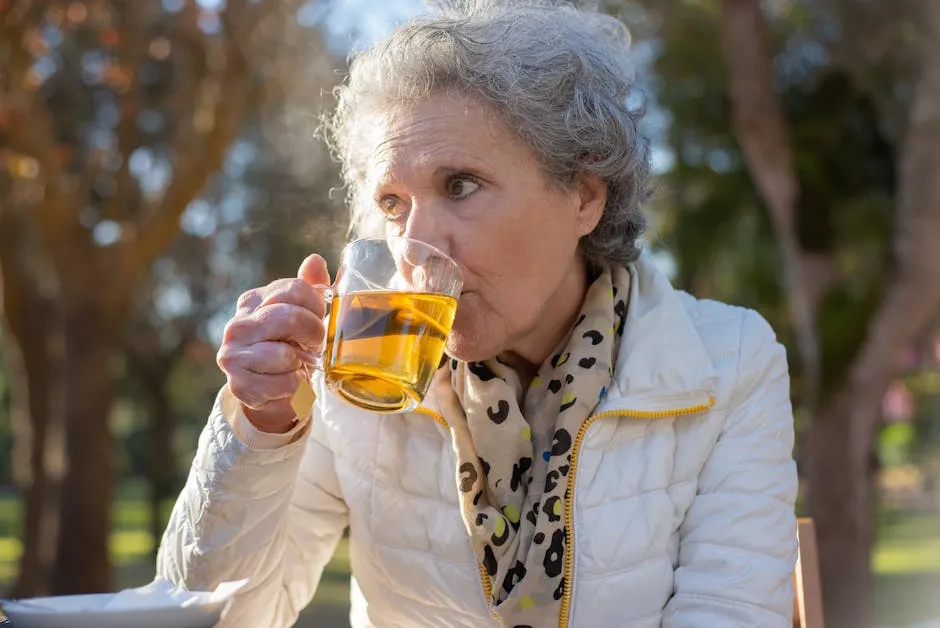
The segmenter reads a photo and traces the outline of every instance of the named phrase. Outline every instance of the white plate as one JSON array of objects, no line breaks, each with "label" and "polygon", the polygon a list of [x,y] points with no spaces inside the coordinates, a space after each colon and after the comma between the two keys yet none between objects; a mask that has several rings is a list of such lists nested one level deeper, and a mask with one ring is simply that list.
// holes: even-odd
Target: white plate
[{"label": "white plate", "polygon": [[101,594],[51,597],[16,601],[3,601],[2,610],[13,622],[13,628],[130,628],[212,628],[219,620],[228,600],[185,607],[172,606],[164,607],[107,610],[103,608],[116,594]]},{"label": "white plate", "polygon": [[191,592],[175,588],[168,582],[159,580],[144,587],[113,593],[46,597],[17,600],[0,600],[3,613],[13,622],[12,628],[210,628],[217,624],[235,592],[245,584],[247,580],[222,584],[213,592]]}]

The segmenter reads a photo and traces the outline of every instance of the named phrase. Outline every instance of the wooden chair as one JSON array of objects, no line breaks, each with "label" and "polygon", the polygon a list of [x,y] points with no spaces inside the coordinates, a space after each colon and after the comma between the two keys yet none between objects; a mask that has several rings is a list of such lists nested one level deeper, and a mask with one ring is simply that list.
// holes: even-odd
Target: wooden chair
[{"label": "wooden chair", "polygon": [[798,556],[793,576],[794,586],[794,613],[793,628],[824,628],[824,622],[817,542],[813,520],[809,518],[798,518]]}]

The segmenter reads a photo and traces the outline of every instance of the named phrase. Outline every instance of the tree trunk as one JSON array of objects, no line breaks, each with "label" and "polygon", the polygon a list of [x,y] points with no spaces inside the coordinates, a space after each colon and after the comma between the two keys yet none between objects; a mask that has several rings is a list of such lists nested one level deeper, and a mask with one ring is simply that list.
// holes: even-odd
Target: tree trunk
[{"label": "tree trunk", "polygon": [[164,524],[162,513],[162,503],[172,497],[175,486],[176,469],[172,443],[174,424],[167,386],[170,370],[154,374],[152,380],[145,383],[148,391],[148,412],[150,437],[148,455],[148,476],[150,503],[150,529],[154,542],[154,557],[163,532]]},{"label": "tree trunk", "polygon": [[[871,551],[874,540],[874,519],[876,500],[874,481],[874,444],[880,420],[881,404],[891,382],[901,371],[901,353],[920,338],[940,309],[940,259],[929,243],[940,236],[940,187],[936,186],[936,201],[922,196],[927,212],[918,223],[920,245],[899,252],[899,265],[891,280],[885,299],[873,317],[868,334],[843,386],[823,413],[812,424],[808,442],[809,501],[819,540],[823,593],[827,622],[829,628],[863,628],[872,622],[872,592]],[[940,167],[940,148],[932,162]]]},{"label": "tree trunk", "polygon": [[45,422],[46,417],[36,410],[40,417],[39,421],[33,421],[29,400],[29,377],[26,372],[22,353],[11,338],[7,338],[6,355],[10,373],[9,383],[11,400],[10,411],[10,420],[13,439],[12,466],[14,480],[20,491],[23,508],[23,533],[21,538],[23,550],[19,560],[19,572],[12,591],[13,597],[27,597],[43,593],[43,583],[37,529],[45,492],[43,465],[37,454],[42,455],[43,451],[37,444],[43,440],[45,435],[44,425],[40,426],[39,422]]},{"label": "tree trunk", "polygon": [[809,507],[816,525],[826,622],[829,628],[863,628],[871,625],[873,617],[873,577],[871,567],[871,549],[873,545],[876,501],[871,446],[865,446],[854,413],[858,411],[869,412],[870,408],[861,407],[843,395],[815,418],[808,431],[806,453]]},{"label": "tree trunk", "polygon": [[183,354],[190,334],[183,332],[178,344],[168,351],[161,348],[159,342],[155,342],[156,330],[148,327],[136,329],[125,334],[125,354],[128,366],[141,394],[148,420],[147,464],[146,469],[150,506],[149,528],[154,542],[153,554],[155,558],[164,527],[162,504],[176,493],[176,466],[173,448],[173,436],[175,425],[169,388],[169,381],[175,366]]},{"label": "tree trunk", "polygon": [[[42,265],[25,255],[21,244],[29,238],[29,228],[22,215],[6,207],[0,214],[0,274],[2,289],[2,313],[6,323],[8,356],[11,367],[12,410],[11,423],[14,439],[12,463],[15,480],[21,491],[23,507],[22,544],[18,576],[11,593],[16,597],[36,596],[48,592],[54,557],[58,517],[54,497],[62,471],[61,402],[60,378],[56,369],[61,353],[61,323],[54,300],[42,291]],[[13,191],[5,187],[0,194],[10,197]]]},{"label": "tree trunk", "polygon": [[68,471],[63,480],[60,498],[61,529],[58,542],[54,589],[55,594],[76,594],[108,591],[111,587],[108,542],[111,525],[110,516],[115,481],[113,441],[109,428],[109,415],[114,398],[115,386],[111,360],[115,348],[119,317],[99,306],[107,298],[90,298],[80,304],[75,304],[65,312],[65,404],[64,417]]},{"label": "tree trunk", "polygon": [[768,29],[759,0],[722,0],[722,25],[724,56],[728,69],[729,81],[728,86],[735,131],[753,181],[769,213],[780,255],[781,279],[787,294],[791,320],[802,368],[800,393],[803,407],[814,411],[821,379],[821,352],[816,320],[819,298],[824,291],[832,261],[828,255],[810,256],[800,245],[797,205],[801,190],[789,137],[789,125],[779,98],[774,89],[773,56]]},{"label": "tree trunk", "polygon": [[19,573],[12,594],[16,597],[30,597],[48,593],[58,525],[58,512],[53,498],[62,472],[61,433],[57,403],[59,382],[54,371],[53,346],[57,336],[50,303],[42,301],[34,303],[17,334],[21,369],[13,368],[13,392],[14,410],[12,420],[15,439],[13,458],[17,483],[21,489],[24,508],[22,541],[23,551],[20,558]]}]

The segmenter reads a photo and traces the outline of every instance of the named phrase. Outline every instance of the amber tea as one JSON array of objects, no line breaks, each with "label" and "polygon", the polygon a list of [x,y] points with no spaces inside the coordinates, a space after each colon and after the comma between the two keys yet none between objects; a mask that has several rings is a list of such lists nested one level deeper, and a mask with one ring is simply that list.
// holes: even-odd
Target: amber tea
[{"label": "amber tea", "polygon": [[454,320],[457,302],[454,297],[440,294],[391,291],[362,291],[333,296],[326,347],[323,356],[325,371],[330,387],[348,401],[364,409],[379,412],[400,412],[417,406],[429,388],[431,379],[442,359],[446,340]]},{"label": "amber tea", "polygon": [[459,265],[445,253],[431,244],[410,238],[392,236],[385,238],[363,238],[349,243],[344,249],[334,283],[322,287],[324,297],[331,302],[327,339],[322,352],[314,352],[304,347],[297,347],[307,377],[300,382],[290,404],[299,418],[307,414],[316,399],[311,383],[312,371],[320,371],[331,391],[354,406],[373,412],[393,413],[411,410],[420,404],[443,357],[444,347],[452,325],[463,283]]}]

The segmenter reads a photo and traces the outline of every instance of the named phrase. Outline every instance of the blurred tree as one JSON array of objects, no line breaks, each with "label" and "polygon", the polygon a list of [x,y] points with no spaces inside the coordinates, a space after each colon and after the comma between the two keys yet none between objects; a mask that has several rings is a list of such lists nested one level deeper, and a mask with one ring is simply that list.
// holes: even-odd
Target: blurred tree
[{"label": "blurred tree", "polygon": [[[154,540],[159,540],[163,531],[162,504],[178,491],[177,470],[173,446],[175,419],[169,387],[171,375],[197,336],[205,321],[220,308],[217,298],[218,291],[212,292],[212,283],[226,279],[212,274],[210,241],[187,235],[176,239],[169,251],[135,284],[129,320],[125,326],[123,341],[129,374],[140,394],[135,397],[144,408],[147,418],[147,446],[145,466],[150,498],[150,531]],[[168,307],[161,307],[160,296],[175,301]]]},{"label": "blurred tree", "polygon": [[[155,540],[161,538],[163,525],[161,506],[179,490],[173,440],[178,412],[172,389],[172,378],[184,360],[199,363],[205,350],[218,345],[210,325],[227,316],[241,291],[295,273],[303,256],[315,251],[332,260],[341,244],[345,213],[339,203],[331,201],[328,190],[339,174],[313,137],[308,135],[302,163],[267,138],[258,120],[251,118],[249,130],[237,144],[219,178],[201,200],[189,207],[182,220],[184,232],[135,286],[131,315],[125,328],[124,342],[129,374],[148,417],[147,469],[151,506],[150,530]],[[190,389],[177,394],[211,395],[218,392]],[[214,359],[201,367],[215,369]],[[205,411],[204,404],[195,404]]]},{"label": "blurred tree", "polygon": [[[7,208],[0,211],[0,278],[4,326],[8,332],[5,346],[10,379],[11,398],[10,409],[11,425],[16,445],[12,457],[13,477],[22,490],[25,516],[23,523],[23,548],[17,580],[11,593],[15,596],[27,596],[45,592],[54,562],[58,523],[56,500],[63,467],[60,384],[54,367],[61,360],[62,338],[59,327],[59,312],[51,287],[51,269],[28,248],[33,235],[23,212],[13,210],[19,205],[10,186],[9,172],[0,168],[0,198],[6,198]],[[19,346],[11,340],[10,335],[21,340]]]},{"label": "blurred tree", "polygon": [[799,359],[793,360],[794,397],[801,426],[807,430],[800,457],[808,477],[810,513],[818,520],[827,612],[831,625],[861,627],[871,620],[870,567],[874,506],[874,440],[885,390],[902,367],[897,356],[919,340],[940,307],[940,260],[930,241],[940,236],[940,191],[930,173],[940,169],[937,136],[939,93],[935,93],[939,45],[935,3],[874,3],[851,0],[759,4],[756,0],[725,0],[721,3],[678,1],[627,3],[654,52],[654,96],[670,120],[664,143],[673,161],[666,176],[668,190],[657,199],[662,240],[676,258],[679,284],[700,294],[756,307],[767,315]]},{"label": "blurred tree", "polygon": [[[181,216],[220,167],[244,125],[246,112],[260,104],[265,89],[283,94],[292,80],[303,85],[309,61],[281,64],[296,52],[283,37],[299,3],[270,0],[238,0],[200,5],[191,0],[157,2],[49,1],[16,0],[0,4],[0,161],[9,201],[0,210],[3,220],[16,222],[14,246],[4,242],[4,311],[8,320],[13,312],[30,312],[23,320],[41,329],[36,333],[7,320],[21,355],[44,367],[47,380],[60,369],[48,346],[52,339],[62,338],[63,419],[67,468],[59,495],[59,512],[64,523],[56,548],[52,589],[59,594],[109,589],[108,540],[110,503],[114,485],[114,466],[108,418],[115,391],[113,363],[135,283],[176,236]],[[55,307],[46,321],[37,307],[48,283]],[[35,404],[28,408],[35,427],[43,409]],[[30,381],[30,390],[44,390]],[[45,468],[43,460],[31,466]]]},{"label": "blurred tree", "polygon": [[899,356],[922,337],[940,309],[940,254],[935,244],[940,235],[940,189],[935,178],[940,166],[940,5],[926,2],[919,6],[922,29],[911,44],[920,51],[918,69],[903,131],[898,139],[896,207],[893,232],[885,232],[892,254],[883,290],[872,312],[857,311],[866,327],[854,349],[852,358],[817,405],[816,394],[820,387],[819,320],[821,299],[830,294],[836,254],[830,233],[799,229],[811,222],[826,229],[831,220],[819,215],[832,210],[831,206],[814,207],[807,220],[799,213],[800,183],[788,137],[787,124],[773,88],[772,60],[763,16],[757,0],[724,0],[724,36],[736,130],[748,165],[765,206],[769,209],[787,276],[786,288],[789,301],[795,303],[793,319],[803,364],[802,379],[806,408],[814,416],[808,432],[806,461],[809,479],[809,505],[818,529],[827,614],[832,626],[861,627],[871,622],[871,550],[874,538],[875,491],[872,458],[884,394],[903,366]]},{"label": "blurred tree", "polygon": [[[14,481],[11,461],[12,455],[12,436],[9,422],[0,421],[0,485],[11,485]],[[6,361],[0,361],[0,416],[10,416],[9,367]]]}]

